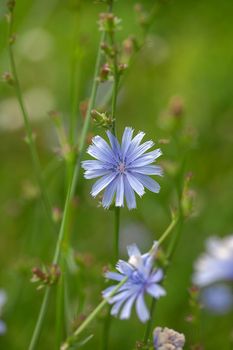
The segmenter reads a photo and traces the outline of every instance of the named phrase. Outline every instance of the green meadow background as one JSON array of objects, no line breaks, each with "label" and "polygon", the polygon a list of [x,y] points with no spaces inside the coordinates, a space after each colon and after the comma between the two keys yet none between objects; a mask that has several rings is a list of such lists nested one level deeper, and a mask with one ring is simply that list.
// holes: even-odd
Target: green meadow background
[{"label": "green meadow background", "polygon": [[[186,350],[201,342],[205,350],[232,349],[230,342],[233,315],[217,316],[202,310],[198,326],[185,321],[190,313],[188,288],[190,287],[194,261],[204,249],[204,240],[211,235],[223,236],[233,232],[232,216],[233,212],[233,164],[232,160],[233,142],[233,28],[232,24],[233,0],[170,0],[161,2],[143,48],[136,54],[126,74],[119,94],[117,108],[117,131],[120,136],[126,125],[146,132],[146,138],[157,141],[165,139],[170,141],[159,145],[163,151],[163,156],[159,162],[164,165],[165,175],[160,179],[161,191],[158,195],[147,192],[142,199],[137,198],[138,210],[128,211],[126,207],[121,212],[121,257],[126,258],[126,245],[135,241],[144,252],[159,236],[170,222],[170,207],[176,203],[175,189],[177,169],[186,153],[185,171],[193,174],[191,185],[196,194],[194,213],[184,224],[181,237],[166,278],[167,297],[157,303],[154,326],[167,326],[185,333],[187,340]],[[66,192],[67,176],[64,162],[58,154],[59,145],[53,123],[48,115],[48,110],[58,110],[62,116],[67,129],[72,108],[71,93],[71,76],[75,74],[75,97],[78,105],[89,97],[100,34],[97,27],[98,13],[106,10],[106,6],[92,1],[22,0],[17,2],[15,13],[15,28],[17,39],[14,48],[19,77],[29,112],[52,205],[62,209]],[[5,335],[0,337],[0,348],[12,350],[27,349],[42,299],[43,291],[37,291],[35,285],[30,282],[32,267],[51,262],[57,236],[51,229],[39,197],[28,147],[24,140],[25,134],[21,115],[13,88],[2,82],[0,86],[0,185],[0,288],[5,289],[9,297],[1,317],[9,327]],[[102,274],[103,267],[113,260],[113,212],[98,207],[98,201],[91,198],[89,194],[92,182],[83,180],[82,171],[72,209],[72,221],[70,229],[73,250],[70,254],[69,293],[71,297],[73,315],[78,323],[82,314],[87,315],[101,299],[100,291],[106,286]],[[134,349],[136,340],[143,339],[144,328],[134,313],[129,321],[112,320],[109,349]],[[117,38],[120,42],[132,34],[142,41],[142,31],[134,11],[135,1],[118,0],[114,5],[114,11],[122,20],[122,30],[117,33]],[[55,311],[56,296],[53,292],[38,349],[48,350],[55,349]],[[7,49],[6,0],[0,0],[0,65],[2,73],[9,70]],[[103,314],[83,335],[95,335],[82,349],[101,349]],[[184,111],[177,121],[171,114],[171,103],[175,95],[184,103]],[[111,87],[108,83],[103,83],[98,92],[97,105],[101,105],[105,95]],[[156,1],[146,0],[141,3],[149,13]],[[77,138],[83,121],[78,108]],[[105,133],[92,125],[92,133]],[[74,58],[77,64],[77,71],[71,69]],[[173,126],[174,119],[178,127]]]}]

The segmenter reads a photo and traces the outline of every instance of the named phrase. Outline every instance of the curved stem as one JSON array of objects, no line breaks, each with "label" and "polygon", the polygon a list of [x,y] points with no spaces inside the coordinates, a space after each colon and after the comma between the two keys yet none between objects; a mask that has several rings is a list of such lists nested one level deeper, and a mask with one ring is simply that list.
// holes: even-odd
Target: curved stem
[{"label": "curved stem", "polygon": [[72,337],[69,338],[66,342],[61,348],[63,350],[65,350],[69,348],[70,342],[74,341],[84,330],[86,328],[105,306],[107,303],[108,305],[108,298],[111,298],[120,288],[123,284],[127,281],[128,277],[125,277],[112,291],[109,295],[109,297],[102,300],[102,301],[92,312],[78,328],[77,328]]},{"label": "curved stem", "polygon": [[40,189],[42,199],[49,221],[55,230],[55,224],[52,219],[52,214],[51,205],[47,193],[43,175],[37,151],[31,126],[30,121],[23,99],[20,84],[18,77],[12,46],[13,45],[11,42],[13,35],[13,24],[14,14],[13,9],[9,15],[9,20],[8,43],[8,47],[10,62],[11,69],[14,81],[14,84],[20,108],[23,116],[27,139],[32,159],[34,170],[38,185]]},{"label": "curved stem", "polygon": [[[144,342],[146,345],[148,341],[151,333],[152,328],[153,318],[154,313],[156,304],[156,299],[153,298],[151,303],[150,312],[150,318],[147,323],[144,335]],[[167,228],[161,236],[158,241],[158,245],[162,245],[161,244],[171,233],[179,221],[179,216],[177,215],[178,216],[174,216],[171,222]]]}]

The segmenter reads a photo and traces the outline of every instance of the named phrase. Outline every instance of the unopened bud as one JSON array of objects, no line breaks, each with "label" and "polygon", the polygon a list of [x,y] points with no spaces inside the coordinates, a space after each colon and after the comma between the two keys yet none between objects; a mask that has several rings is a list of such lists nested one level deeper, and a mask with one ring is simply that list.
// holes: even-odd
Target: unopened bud
[{"label": "unopened bud", "polygon": [[183,115],[184,111],[184,103],[183,99],[179,96],[173,96],[171,100],[169,105],[169,109],[172,116],[177,117],[181,117]]},{"label": "unopened bud", "polygon": [[188,217],[192,215],[193,213],[193,209],[196,196],[196,194],[194,190],[192,189],[190,189],[190,183],[192,176],[192,172],[188,173],[185,179],[182,195],[181,201],[181,205],[183,214],[184,217]]},{"label": "unopened bud", "polygon": [[14,80],[12,74],[9,72],[4,72],[2,75],[2,81],[5,82],[10,85],[14,85]]},{"label": "unopened bud", "polygon": [[39,283],[39,285],[37,288],[38,290],[43,288],[46,286],[50,286],[56,283],[57,283],[61,273],[59,266],[55,264],[53,264],[47,268],[42,269],[37,267],[35,267],[32,269],[32,273],[33,275],[31,279],[31,282],[34,283]]},{"label": "unopened bud", "polygon": [[15,0],[9,0],[7,3],[8,10],[11,12],[12,12],[15,6]]},{"label": "unopened bud", "polygon": [[177,332],[172,329],[166,328],[156,327],[153,332],[154,344],[156,350],[172,349],[175,350],[182,350],[184,346],[185,342],[185,338],[184,334],[180,333]]},{"label": "unopened bud", "polygon": [[121,21],[118,17],[111,13],[100,13],[99,18],[98,25],[99,23],[99,30],[107,32],[111,34],[118,30],[120,30],[120,25]]},{"label": "unopened bud", "polygon": [[124,63],[120,63],[118,66],[118,71],[121,75],[128,67],[128,65]]},{"label": "unopened bud", "polygon": [[101,67],[99,77],[99,81],[101,82],[105,81],[109,79],[109,76],[111,72],[110,65],[109,67],[108,63],[106,63]]},{"label": "unopened bud", "polygon": [[104,112],[103,113],[99,112],[96,110],[92,110],[91,115],[97,126],[102,127],[106,129],[111,129],[113,124],[113,120],[111,116]]},{"label": "unopened bud", "polygon": [[80,103],[79,107],[82,118],[85,119],[88,108],[89,100],[87,100],[80,102]]},{"label": "unopened bud", "polygon": [[52,210],[52,217],[54,222],[57,223],[61,221],[62,217],[62,212],[60,208],[56,207],[55,206]]},{"label": "unopened bud", "polygon": [[9,39],[9,44],[12,45],[15,43],[16,39],[16,33],[15,33],[11,35]]}]

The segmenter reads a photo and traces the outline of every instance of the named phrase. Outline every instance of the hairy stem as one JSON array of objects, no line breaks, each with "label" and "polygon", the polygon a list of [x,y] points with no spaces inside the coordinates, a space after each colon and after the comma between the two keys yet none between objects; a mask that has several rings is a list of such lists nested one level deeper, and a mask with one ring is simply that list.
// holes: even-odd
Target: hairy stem
[{"label": "hairy stem", "polygon": [[8,47],[10,62],[11,70],[14,81],[14,85],[16,92],[17,97],[19,104],[23,117],[26,134],[34,168],[34,171],[40,191],[45,210],[47,214],[49,221],[55,230],[55,224],[52,219],[52,213],[51,206],[46,189],[45,183],[38,155],[31,126],[30,121],[23,99],[20,83],[18,77],[12,45],[13,35],[13,26],[14,14],[13,9],[9,14],[9,19],[8,42]]}]

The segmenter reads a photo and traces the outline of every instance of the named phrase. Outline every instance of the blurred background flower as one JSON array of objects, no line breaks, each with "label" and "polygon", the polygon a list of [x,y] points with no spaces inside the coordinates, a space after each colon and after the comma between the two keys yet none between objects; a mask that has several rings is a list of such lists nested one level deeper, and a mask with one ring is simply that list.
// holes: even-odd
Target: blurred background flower
[{"label": "blurred background flower", "polygon": [[195,264],[195,271],[193,277],[193,283],[201,288],[201,301],[206,308],[214,312],[223,314],[231,311],[233,304],[233,234],[224,238],[212,237],[207,240],[206,245],[206,252],[202,254]]}]

